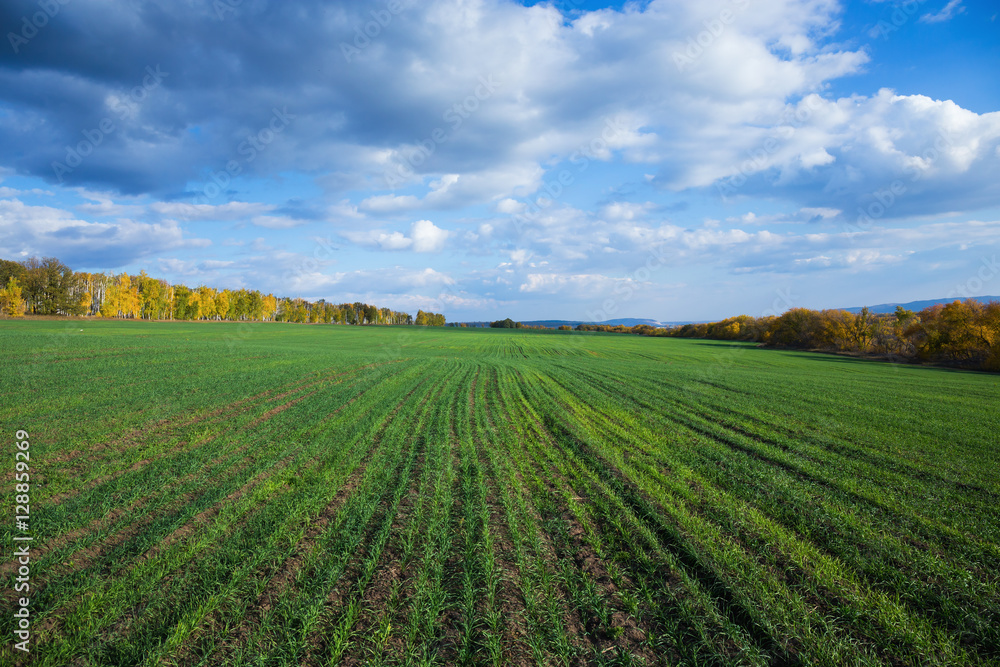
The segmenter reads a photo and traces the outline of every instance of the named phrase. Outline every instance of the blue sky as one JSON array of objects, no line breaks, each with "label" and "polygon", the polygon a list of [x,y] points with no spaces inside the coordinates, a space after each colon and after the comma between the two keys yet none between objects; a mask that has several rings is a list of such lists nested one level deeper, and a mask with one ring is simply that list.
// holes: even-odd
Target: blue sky
[{"label": "blue sky", "polygon": [[89,0],[47,5],[17,0],[0,7],[0,257],[56,256],[80,270],[147,273],[192,286],[249,287],[282,296],[367,302],[415,313],[419,307],[445,313],[450,320],[647,317],[668,321],[780,312],[789,307],[829,308],[929,298],[1000,293],[1000,82],[1000,10],[995,3],[954,0],[839,2],[832,0],[742,0],[522,3],[493,0],[337,2],[234,0],[108,3]]}]

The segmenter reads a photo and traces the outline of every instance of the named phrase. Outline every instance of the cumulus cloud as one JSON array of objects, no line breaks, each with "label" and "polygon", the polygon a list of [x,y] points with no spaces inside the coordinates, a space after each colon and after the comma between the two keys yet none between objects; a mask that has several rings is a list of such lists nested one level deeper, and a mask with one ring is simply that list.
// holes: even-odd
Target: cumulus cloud
[{"label": "cumulus cloud", "polygon": [[[108,17],[96,0],[77,0],[78,9],[44,29],[22,54],[0,54],[0,93],[9,112],[0,117],[0,135],[9,167],[57,181],[51,167],[113,113],[108,103],[142,88],[147,64],[169,74],[137,100],[65,180],[133,193],[178,194],[194,183],[229,181],[228,169],[247,176],[297,170],[313,173],[326,188],[368,193],[353,210],[383,216],[493,202],[504,213],[542,187],[547,169],[561,161],[641,161],[658,166],[653,182],[676,191],[746,179],[738,194],[767,190],[814,207],[851,208],[865,195],[859,184],[891,178],[920,164],[921,155],[940,133],[953,132],[956,143],[945,159],[927,169],[947,187],[961,179],[966,210],[997,200],[996,185],[965,173],[989,173],[996,169],[996,114],[977,115],[949,102],[883,92],[871,98],[825,99],[819,94],[831,79],[858,72],[869,60],[866,50],[830,46],[841,8],[835,0],[778,0],[753,6],[729,0],[683,3],[663,0],[565,16],[549,3],[527,7],[498,0],[449,0],[409,6],[355,57],[345,58],[340,43],[352,43],[355,26],[369,19],[367,2],[343,2],[333,7],[311,0],[241,5],[220,31],[210,6],[160,6],[154,14],[135,6]],[[953,0],[925,21],[942,21],[963,10],[960,0]],[[34,5],[22,0],[4,5],[6,14],[15,19]],[[938,187],[921,186],[920,207],[937,202]],[[297,67],[304,56],[316,67]],[[405,185],[421,192],[394,192]]]},{"label": "cumulus cloud", "polygon": [[411,250],[418,253],[437,252],[443,249],[447,240],[452,235],[449,231],[438,227],[432,222],[428,220],[418,220],[411,224],[409,236],[399,231],[388,232],[379,230],[363,231],[347,231],[340,233],[347,239],[363,246],[373,247],[383,250]]},{"label": "cumulus cloud", "polygon": [[[22,54],[0,56],[17,68],[0,73],[6,100],[16,112],[0,122],[0,139],[23,148],[16,167],[53,179],[51,161],[60,160],[111,112],[106,101],[125,96],[142,83],[147,64],[169,74],[125,116],[68,178],[71,182],[100,183],[127,192],[168,191],[222,172],[231,160],[244,173],[297,168],[329,174],[367,172],[375,179],[399,163],[415,174],[461,174],[461,195],[490,197],[537,185],[539,163],[591,146],[596,159],[609,159],[613,151],[634,149],[636,157],[655,156],[651,140],[661,131],[667,139],[659,151],[677,148],[675,132],[703,118],[706,108],[719,120],[747,106],[761,108],[819,85],[824,79],[853,71],[865,59],[861,53],[820,53],[813,38],[838,10],[834,2],[781,0],[744,13],[684,72],[673,57],[730,3],[718,0],[693,6],[659,0],[619,12],[604,10],[567,21],[553,5],[524,6],[491,0],[468,3],[450,0],[407,7],[359,57],[347,63],[339,45],[354,38],[354,27],[368,18],[368,3],[344,1],[335,8],[310,0],[242,5],[221,31],[210,13],[186,6],[161,6],[155,14],[135,8],[107,16],[93,0],[79,0],[78,11],[59,17]],[[295,117],[264,143],[276,107]],[[22,0],[5,5],[13,21],[34,5]],[[666,115],[678,121],[645,133],[639,127]],[[609,134],[606,120],[626,114],[629,122]],[[793,59],[771,51],[768,44],[793,45]],[[305,54],[319,69],[296,67]],[[34,127],[32,142],[25,142],[25,125]],[[204,53],[212,53],[211,67],[204,67]],[[372,80],[393,95],[372,90]],[[45,102],[55,93],[59,104]]]},{"label": "cumulus cloud", "polygon": [[827,100],[814,95],[787,109],[787,115],[805,120],[775,132],[762,132],[754,139],[734,144],[730,162],[718,162],[698,185],[713,185],[720,196],[733,199],[758,195],[780,195],[814,208],[839,208],[851,215],[894,189],[893,202],[877,215],[896,218],[921,213],[976,210],[1000,201],[1000,185],[990,175],[1000,168],[1000,112],[977,114],[948,101],[935,100],[922,95],[898,95],[884,88],[874,96]]},{"label": "cumulus cloud", "polygon": [[162,251],[180,248],[196,248],[210,245],[210,240],[186,236],[177,222],[170,220],[154,223],[144,223],[121,218],[110,222],[91,222],[77,218],[70,212],[56,207],[27,205],[18,200],[0,200],[0,257],[21,259],[33,256],[55,256],[75,267],[97,267],[116,268]]},{"label": "cumulus cloud", "polygon": [[434,252],[443,249],[445,243],[450,234],[448,231],[437,227],[429,220],[420,220],[412,224],[411,231],[411,236],[413,243],[413,250],[416,252]]},{"label": "cumulus cloud", "polygon": [[[111,267],[158,255],[165,271],[305,295],[372,294],[470,307],[559,294],[573,300],[646,283],[637,272],[654,253],[669,271],[709,266],[716,275],[838,275],[906,266],[959,233],[970,249],[997,243],[989,224],[978,228],[967,218],[1000,203],[1000,113],[975,113],[949,101],[884,89],[872,95],[833,96],[831,81],[864,71],[875,51],[837,40],[843,3],[832,0],[722,0],[626,2],[622,9],[560,11],[557,3],[520,4],[503,0],[444,0],[409,4],[367,45],[344,57],[357,27],[370,20],[371,2],[241,2],[221,22],[211,2],[128,4],[109,14],[100,0],[74,0],[73,11],[63,12],[18,53],[0,49],[0,176],[29,180],[3,183],[0,249],[8,255],[51,254],[75,264]],[[372,270],[370,252],[316,255],[305,234],[336,233],[363,250],[385,251],[406,267]],[[223,222],[225,255],[182,257],[174,249],[205,246],[210,222]],[[7,26],[38,10],[35,0],[14,0],[0,4],[0,19]],[[920,19],[940,24],[964,11],[961,0],[942,1]],[[29,207],[18,199],[49,194],[51,207]],[[686,205],[707,200],[704,211],[685,212]],[[68,173],[53,169],[78,153]],[[427,271],[423,253],[441,253]]]}]

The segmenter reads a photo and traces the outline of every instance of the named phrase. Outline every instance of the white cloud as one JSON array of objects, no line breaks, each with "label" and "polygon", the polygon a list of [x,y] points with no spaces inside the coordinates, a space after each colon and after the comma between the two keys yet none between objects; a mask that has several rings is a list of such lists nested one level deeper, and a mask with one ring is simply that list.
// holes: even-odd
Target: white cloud
[{"label": "white cloud", "polygon": [[411,230],[411,236],[413,243],[413,250],[416,252],[434,252],[442,250],[445,243],[451,232],[437,227],[430,220],[421,220],[413,223]]},{"label": "white cloud", "polygon": [[634,282],[631,278],[614,278],[598,274],[583,274],[529,273],[518,289],[522,292],[530,292],[550,294],[565,294],[578,298],[603,294],[616,287],[630,284]]},{"label": "white cloud", "polygon": [[416,208],[420,203],[417,197],[410,195],[400,196],[390,194],[374,196],[365,199],[360,203],[359,208],[375,213],[392,213],[410,210]]},{"label": "white cloud", "polygon": [[905,192],[883,214],[891,218],[923,213],[976,210],[1000,200],[1000,185],[991,175],[1000,169],[996,151],[1000,141],[1000,112],[975,114],[950,101],[934,100],[922,95],[899,95],[885,88],[872,97],[855,97],[832,100],[812,97],[785,109],[787,115],[804,119],[796,126],[777,132],[732,137],[728,149],[707,157],[691,171],[702,175],[697,183],[676,180],[665,184],[675,188],[714,183],[718,192],[727,198],[782,195],[805,204],[809,208],[838,208],[849,212],[873,202],[877,191],[889,188],[897,181]]},{"label": "white cloud", "polygon": [[38,188],[34,188],[27,190],[23,190],[0,185],[0,198],[15,198],[27,195],[46,196],[52,196],[54,192]]},{"label": "white cloud", "polygon": [[308,220],[297,219],[286,216],[257,216],[251,219],[251,223],[256,226],[272,229],[287,229],[305,224],[309,222]]},{"label": "white cloud", "polygon": [[[955,122],[964,123],[965,154],[958,151],[928,173],[950,175],[961,164],[980,173],[994,172],[993,118],[958,109],[934,111],[914,96],[893,100],[891,94],[829,101],[819,96],[832,79],[860,72],[869,59],[868,50],[832,43],[843,6],[835,0],[773,0],[762,4],[717,0],[690,3],[660,0],[565,16],[549,3],[528,7],[498,0],[444,0],[411,6],[348,67],[329,68],[320,87],[311,71],[282,68],[281,98],[295,100],[294,119],[244,167],[248,176],[293,171],[311,172],[329,190],[362,192],[360,204],[342,200],[327,211],[335,220],[361,220],[364,213],[395,216],[421,210],[443,210],[493,202],[500,213],[513,213],[520,200],[538,194],[568,159],[576,166],[615,159],[651,164],[656,184],[676,190],[708,186],[730,177],[760,176],[743,194],[764,190],[813,207],[852,208],[837,198],[858,198],[858,185],[921,162],[922,145]],[[218,169],[235,155],[231,142],[207,143],[173,131],[177,124],[213,126],[217,137],[245,136],[248,128],[263,127],[272,119],[255,104],[219,116],[218,91],[253,102],[274,97],[253,40],[224,44],[212,70],[183,93],[168,86],[160,90],[162,116],[142,116],[147,126],[125,146],[104,146],[86,162],[110,180],[137,179],[176,189],[178,174],[191,181],[191,169]],[[351,34],[359,19],[371,20],[365,12],[349,4],[310,23],[292,20],[298,42],[316,51],[317,62],[340,62],[344,56],[330,34]],[[239,202],[201,209],[189,204],[168,203],[158,213],[178,220],[251,219],[268,211],[241,211]],[[997,198],[994,186],[975,178],[946,210],[971,210]],[[51,89],[73,91],[71,73],[55,80],[31,69],[9,85],[45,84]],[[22,136],[26,117],[0,125],[0,138]],[[398,168],[404,175],[405,193],[389,191],[384,178]],[[118,88],[89,79],[84,88],[102,100]],[[943,20],[965,9],[953,0],[925,20]],[[154,39],[160,29],[140,15],[130,16]],[[265,12],[246,19],[290,21],[288,16]],[[801,201],[802,180],[809,182],[814,201]],[[373,80],[393,95],[367,95]],[[77,136],[79,122],[65,120],[67,133]],[[291,54],[272,52],[276,69]],[[142,159],[125,149],[142,146]],[[177,10],[176,21],[195,20]],[[181,70],[188,55],[177,54]],[[56,153],[66,144],[57,135]],[[85,212],[98,214],[99,201]],[[170,115],[184,108],[183,120]]]},{"label": "white cloud", "polygon": [[179,248],[204,247],[210,245],[210,240],[186,237],[176,221],[170,220],[154,223],[145,223],[127,219],[119,219],[112,222],[92,222],[77,218],[69,211],[47,206],[28,206],[17,200],[0,200],[0,255],[7,257],[44,256],[55,256],[75,268],[80,266],[116,268],[158,252]]},{"label": "white cloud", "polygon": [[[262,215],[274,209],[272,205],[256,202],[245,202],[235,201],[217,205],[207,204],[194,204],[182,202],[167,202],[159,201],[149,205],[148,210],[159,215],[179,220],[192,221],[222,221],[245,220]],[[97,213],[94,208],[85,208],[88,212]]]},{"label": "white cloud", "polygon": [[919,20],[920,22],[933,24],[934,23],[946,22],[958,14],[962,13],[966,10],[962,5],[963,0],[951,0],[939,11],[935,13],[928,13],[921,16]]},{"label": "white cloud", "polygon": [[398,231],[388,232],[380,230],[362,231],[349,231],[341,232],[342,236],[355,243],[365,246],[376,247],[383,250],[410,250],[421,253],[432,252],[437,252],[443,249],[447,240],[452,235],[450,231],[438,227],[428,220],[420,220],[412,223],[409,236]]}]

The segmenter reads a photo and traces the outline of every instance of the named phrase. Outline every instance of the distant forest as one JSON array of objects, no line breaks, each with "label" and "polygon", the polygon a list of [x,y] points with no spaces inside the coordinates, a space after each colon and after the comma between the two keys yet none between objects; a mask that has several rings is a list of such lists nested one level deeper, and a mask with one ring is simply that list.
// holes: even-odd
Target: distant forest
[{"label": "distant forest", "polygon": [[645,325],[633,326],[579,325],[577,330],[631,333],[644,335],[758,342],[764,346],[848,353],[879,357],[893,361],[938,363],[972,369],[1000,371],[1000,302],[982,303],[973,299],[932,306],[916,312],[899,307],[892,314],[876,314],[863,307],[858,314],[842,310],[818,311],[796,307],[778,316],[755,317],[742,315],[711,323],[689,324],[668,329],[658,329]]},{"label": "distant forest", "polygon": [[419,310],[416,319],[409,314],[358,302],[337,304],[324,301],[310,302],[300,298],[277,297],[254,290],[220,290],[205,286],[193,288],[148,276],[144,271],[137,275],[75,272],[56,258],[32,258],[22,262],[0,259],[0,314],[9,317],[32,315],[98,316],[109,318],[160,320],[210,320],[356,324],[413,324],[431,326],[445,326],[444,315]]}]

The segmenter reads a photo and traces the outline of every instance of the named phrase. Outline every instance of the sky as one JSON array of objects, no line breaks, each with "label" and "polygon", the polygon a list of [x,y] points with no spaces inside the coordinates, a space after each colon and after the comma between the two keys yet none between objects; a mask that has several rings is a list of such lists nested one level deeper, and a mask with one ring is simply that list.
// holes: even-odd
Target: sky
[{"label": "sky", "polygon": [[1000,293],[1000,6],[987,0],[679,0],[638,2],[467,0],[279,1],[257,0],[6,0],[0,14],[0,258],[57,257],[76,270],[148,274],[193,287],[250,288],[281,296],[443,312],[451,322],[497,318],[599,320],[626,317],[679,321],[780,313],[791,307],[832,308]]}]

